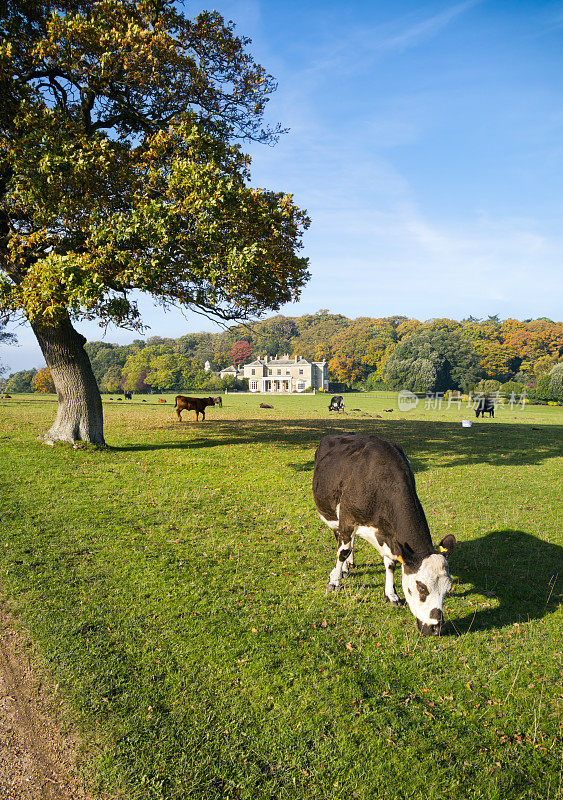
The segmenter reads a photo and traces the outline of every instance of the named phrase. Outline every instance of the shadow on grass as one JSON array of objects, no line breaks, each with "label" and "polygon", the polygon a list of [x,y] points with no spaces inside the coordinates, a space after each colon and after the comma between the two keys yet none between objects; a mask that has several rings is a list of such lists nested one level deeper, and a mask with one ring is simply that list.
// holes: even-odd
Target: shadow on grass
[{"label": "shadow on grass", "polygon": [[[374,434],[401,444],[407,453],[415,472],[419,472],[440,461],[447,466],[490,464],[502,466],[533,465],[563,454],[560,425],[544,425],[532,428],[529,424],[516,423],[512,424],[495,423],[475,425],[471,428],[462,428],[460,423],[401,419],[397,420],[357,420],[340,418],[336,420],[325,419],[241,420],[217,420],[210,423],[177,423],[158,428],[161,433],[178,432],[179,436],[172,441],[138,443],[110,448],[118,452],[135,452],[177,449],[189,451],[224,446],[275,444],[284,447],[314,450],[322,437],[330,433],[353,433]],[[303,472],[314,469],[310,453],[303,462],[289,464],[294,470]]]},{"label": "shadow on grass", "polygon": [[[522,531],[511,530],[491,531],[481,538],[459,543],[449,560],[450,572],[462,584],[471,586],[465,591],[455,591],[454,598],[480,596],[475,611],[462,617],[452,618],[448,613],[448,598],[444,606],[448,622],[442,634],[454,636],[465,634],[471,631],[497,629],[534,619],[538,619],[554,612],[559,606],[561,598],[561,576],[563,569],[563,547],[546,542]],[[359,564],[353,571],[355,583],[363,582],[363,587],[369,591],[383,591],[384,572],[382,564]]]},{"label": "shadow on grass", "polygon": [[474,630],[498,629],[505,626],[541,618],[555,611],[560,602],[561,578],[563,563],[563,548],[517,530],[501,530],[491,532],[475,540],[458,542],[458,546],[450,558],[450,571],[464,584],[471,584],[472,588],[458,596],[483,595],[490,599],[491,607],[477,607],[474,612],[463,617],[450,620],[450,634],[462,634]]}]

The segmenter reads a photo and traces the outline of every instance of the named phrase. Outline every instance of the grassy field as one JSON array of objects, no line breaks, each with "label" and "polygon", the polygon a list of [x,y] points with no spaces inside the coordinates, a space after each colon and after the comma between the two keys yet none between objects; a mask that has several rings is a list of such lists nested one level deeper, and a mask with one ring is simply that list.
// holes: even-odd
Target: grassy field
[{"label": "grassy field", "polygon": [[[34,644],[38,658],[61,693],[87,743],[89,776],[95,791],[108,790],[124,798],[229,798],[233,800],[358,798],[362,800],[562,799],[560,737],[562,635],[557,582],[562,563],[560,500],[563,408],[500,409],[495,420],[476,421],[470,408],[424,408],[399,413],[394,395],[382,393],[346,396],[346,414],[329,415],[326,395],[270,397],[274,410],[261,410],[259,396],[229,395],[198,426],[187,412],[182,426],[173,417],[171,396],[167,403],[105,400],[107,449],[48,447],[36,440],[54,418],[55,402],[17,396],[0,406],[2,534],[0,541],[0,591]],[[315,514],[311,486],[314,450],[323,434],[335,431],[372,433],[402,443],[411,461],[435,543],[452,531],[460,544],[449,561],[455,587],[443,605],[451,633],[438,639],[419,637],[411,614],[383,603],[384,564],[365,541],[357,546],[357,568],[336,596],[324,590],[335,559],[334,537]],[[474,419],[473,428],[462,428],[461,418]]]}]

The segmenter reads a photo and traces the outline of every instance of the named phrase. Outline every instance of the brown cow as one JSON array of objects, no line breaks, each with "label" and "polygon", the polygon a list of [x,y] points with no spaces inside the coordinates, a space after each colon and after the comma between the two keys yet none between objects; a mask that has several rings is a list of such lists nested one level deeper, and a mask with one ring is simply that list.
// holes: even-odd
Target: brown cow
[{"label": "brown cow", "polygon": [[213,398],[214,404],[220,406],[218,407],[222,407],[222,400],[221,396],[218,396]]},{"label": "brown cow", "polygon": [[194,410],[196,413],[196,422],[199,422],[199,414],[202,413],[202,421],[205,420],[205,407],[215,405],[215,401],[213,397],[201,398],[190,397],[179,395],[175,399],[175,411],[180,422],[182,421],[181,414],[182,410]]}]

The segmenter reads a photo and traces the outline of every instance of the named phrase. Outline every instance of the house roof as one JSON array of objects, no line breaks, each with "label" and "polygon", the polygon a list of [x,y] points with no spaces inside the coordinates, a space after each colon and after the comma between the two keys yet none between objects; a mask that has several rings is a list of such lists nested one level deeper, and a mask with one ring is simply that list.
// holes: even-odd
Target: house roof
[{"label": "house roof", "polygon": [[298,365],[323,364],[327,362],[323,361],[310,361],[301,357],[296,361],[294,356],[289,356],[285,355],[278,358],[272,358],[267,361],[259,358],[244,365],[246,367],[255,366],[264,367],[270,367],[274,366],[279,367],[286,367]]}]

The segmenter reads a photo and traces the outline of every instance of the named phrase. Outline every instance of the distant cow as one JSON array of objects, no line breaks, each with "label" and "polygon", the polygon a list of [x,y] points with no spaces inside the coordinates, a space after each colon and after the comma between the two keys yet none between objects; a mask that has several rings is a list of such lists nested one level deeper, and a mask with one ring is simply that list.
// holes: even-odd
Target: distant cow
[{"label": "distant cow", "polygon": [[127,399],[131,400],[132,398],[132,392],[125,391],[124,394],[125,399]]},{"label": "distant cow", "polygon": [[275,408],[271,405],[266,403],[261,403],[260,406],[260,408],[269,409],[271,409]]},{"label": "distant cow", "polygon": [[444,553],[449,554],[455,547],[455,537],[451,534],[443,538],[437,550],[433,546],[426,518],[416,492],[415,480],[408,460],[401,446],[370,435],[343,434],[325,436],[316,450],[313,483],[313,496],[320,518],[334,531],[337,542],[337,563],[330,575],[328,589],[339,590],[342,575],[348,573],[354,562],[354,537],[359,535],[373,545],[383,558],[385,567],[385,599],[393,606],[401,605],[394,586],[394,572],[397,560],[402,566],[402,583],[406,601],[415,618],[419,631],[424,634],[440,635],[444,621],[442,610],[444,597],[450,591],[452,583]]},{"label": "distant cow", "polygon": [[214,404],[220,406],[218,407],[222,407],[222,400],[221,396],[218,396],[213,398]]},{"label": "distant cow", "polygon": [[485,397],[480,397],[475,406],[474,405],[477,419],[481,413],[483,418],[485,413],[488,413],[490,417],[494,418],[495,402],[493,398]]},{"label": "distant cow", "polygon": [[214,398],[210,397],[204,398],[197,398],[178,395],[175,399],[175,411],[180,422],[182,421],[181,414],[182,410],[194,410],[196,413],[196,422],[199,421],[199,414],[202,413],[202,421],[205,420],[205,407],[215,405]]},{"label": "distant cow", "polygon": [[343,397],[339,395],[332,397],[328,409],[330,411],[339,411],[344,408],[344,404]]},{"label": "distant cow", "polygon": [[158,400],[159,403],[165,403],[167,402],[166,399],[160,398]]}]

